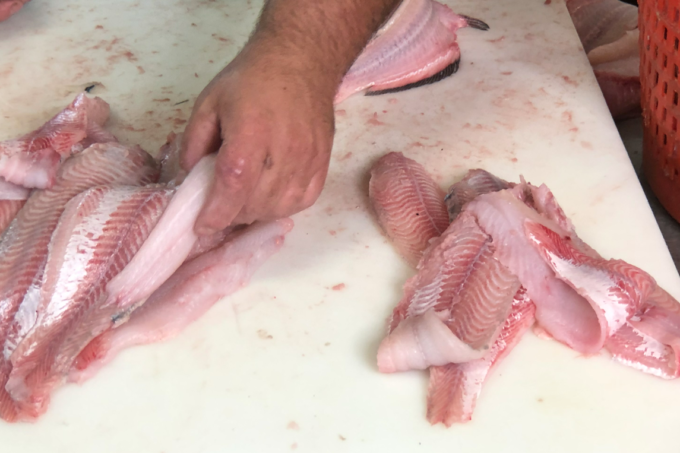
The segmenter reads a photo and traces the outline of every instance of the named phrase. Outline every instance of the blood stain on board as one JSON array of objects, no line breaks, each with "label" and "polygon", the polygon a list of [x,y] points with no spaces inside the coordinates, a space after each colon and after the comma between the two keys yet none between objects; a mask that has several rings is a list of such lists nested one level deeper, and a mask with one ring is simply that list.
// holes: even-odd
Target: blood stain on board
[{"label": "blood stain on board", "polygon": [[376,125],[376,126],[381,125],[385,125],[385,123],[378,120],[378,116],[377,112],[374,112],[372,117],[368,120],[367,119],[367,124]]},{"label": "blood stain on board", "polygon": [[300,426],[294,421],[290,421],[287,426],[287,429],[292,430],[296,430],[296,431],[300,429]]},{"label": "blood stain on board", "polygon": [[346,288],[346,285],[343,283],[341,283],[336,285],[331,288],[334,291],[340,291]]},{"label": "blood stain on board", "polygon": [[138,65],[137,67],[137,71],[138,69],[139,74],[144,74],[145,72],[144,68],[143,67]]},{"label": "blood stain on board", "polygon": [[565,75],[561,77],[563,78],[563,80],[568,84],[573,86],[577,86],[579,85],[578,82]]}]

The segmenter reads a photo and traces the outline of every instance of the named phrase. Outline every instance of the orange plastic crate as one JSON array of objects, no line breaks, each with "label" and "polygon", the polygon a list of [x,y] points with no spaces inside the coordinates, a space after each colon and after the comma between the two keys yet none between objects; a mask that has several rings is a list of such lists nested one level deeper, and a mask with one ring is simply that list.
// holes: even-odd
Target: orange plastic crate
[{"label": "orange plastic crate", "polygon": [[655,194],[667,210],[676,220],[680,221],[680,168],[678,126],[680,115],[679,97],[680,89],[679,77],[680,55],[680,0],[640,0],[639,7],[640,51],[641,62],[640,71],[642,91],[641,96],[644,124],[643,169],[646,178]]}]

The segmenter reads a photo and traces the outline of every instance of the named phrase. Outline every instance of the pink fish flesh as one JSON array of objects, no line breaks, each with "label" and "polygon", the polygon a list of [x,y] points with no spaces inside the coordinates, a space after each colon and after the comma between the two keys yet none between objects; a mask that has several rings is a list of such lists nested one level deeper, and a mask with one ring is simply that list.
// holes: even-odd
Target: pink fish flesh
[{"label": "pink fish flesh", "polygon": [[90,98],[81,93],[71,104],[40,128],[19,138],[0,142],[0,176],[8,182],[30,188],[48,188],[53,186],[60,160],[84,149],[83,141],[87,139],[90,131],[89,143],[105,138],[109,141],[115,138],[109,134],[104,136],[101,127],[108,119],[109,105],[99,98]]},{"label": "pink fish flesh", "polygon": [[335,102],[339,103],[354,93],[366,91],[370,94],[381,94],[409,89],[435,82],[451,75],[457,71],[460,59],[460,49],[456,41],[456,31],[461,28],[470,27],[487,31],[488,25],[479,20],[455,14],[446,6],[431,0],[404,0],[388,20],[378,31],[345,75],[336,95]]},{"label": "pink fish flesh", "polygon": [[253,273],[272,255],[281,248],[285,235],[294,227],[291,220],[286,219],[273,222],[253,225],[230,236],[223,245],[183,264],[168,280],[155,291],[143,305],[132,313],[128,322],[118,327],[109,330],[97,337],[80,353],[70,373],[69,380],[79,382],[89,379],[103,366],[109,362],[122,350],[132,346],[162,341],[176,336],[190,324],[201,317],[218,301],[247,285]]},{"label": "pink fish flesh", "polygon": [[118,307],[122,311],[130,310],[145,300],[180,267],[195,246],[197,238],[193,228],[198,214],[204,203],[212,182],[214,171],[214,154],[201,159],[178,188],[170,203],[146,241],[124,269],[107,284],[109,303]]},{"label": "pink fish flesh", "polygon": [[567,0],[567,6],[579,36],[611,113],[615,120],[630,118],[641,114],[640,97],[640,56],[639,52],[638,7],[616,0]]},{"label": "pink fish flesh", "polygon": [[[18,310],[28,292],[34,295],[39,287],[47,257],[50,238],[68,201],[81,192],[91,187],[106,184],[140,185],[154,181],[159,176],[153,158],[139,148],[130,149],[117,144],[97,144],[69,159],[59,168],[54,185],[51,189],[35,191],[4,233],[0,241],[0,344],[5,344],[7,339],[16,336],[26,322],[24,318],[33,319],[29,310]],[[3,354],[0,358],[0,417],[11,422],[16,418],[15,408],[5,392],[5,383],[9,369]]]},{"label": "pink fish flesh", "polygon": [[389,153],[384,156],[372,167],[369,188],[369,196],[374,210],[381,226],[400,254],[413,267],[418,263],[431,239],[440,236],[449,225],[443,192],[421,165],[399,153]]},{"label": "pink fish flesh", "polygon": [[509,312],[514,297],[520,286],[518,279],[494,257],[494,247],[490,237],[481,230],[471,215],[462,214],[425,253],[418,267],[418,273],[405,284],[404,297],[395,310],[390,322],[389,333],[380,346],[378,352],[378,367],[381,372],[393,372],[414,369],[425,369],[431,366],[466,362],[484,357],[494,342]]},{"label": "pink fish flesh", "polygon": [[1,178],[0,179],[0,200],[23,200],[27,199],[30,193],[30,189],[25,188],[8,182]]},{"label": "pink fish flesh", "polygon": [[453,221],[460,213],[465,205],[474,199],[479,195],[487,193],[495,192],[513,187],[514,185],[503,180],[482,169],[474,169],[468,171],[462,180],[451,186],[445,200],[450,220]]},{"label": "pink fish flesh", "polygon": [[483,358],[465,363],[431,367],[427,401],[427,419],[431,424],[442,423],[449,427],[454,423],[463,423],[471,420],[478,396],[481,392],[483,384],[492,368],[504,358],[510,352],[533,323],[535,307],[532,301],[527,297],[525,288],[521,288],[514,297],[510,313],[503,324],[500,334],[489,351]]},{"label": "pink fish flesh", "polygon": [[0,0],[0,22],[4,21],[8,19],[22,9],[23,5],[30,0]]},{"label": "pink fish flesh", "polygon": [[2,234],[12,221],[23,206],[25,204],[25,200],[0,200],[0,242],[1,240]]},{"label": "pink fish flesh", "polygon": [[171,198],[172,189],[99,186],[84,192],[69,202],[52,237],[35,315],[35,322],[11,354],[12,369],[5,388],[31,419],[38,416],[46,409],[50,392],[65,376],[77,355],[93,338],[111,326],[112,318],[117,312],[117,307],[106,306],[106,283],[121,271],[142,245]]}]

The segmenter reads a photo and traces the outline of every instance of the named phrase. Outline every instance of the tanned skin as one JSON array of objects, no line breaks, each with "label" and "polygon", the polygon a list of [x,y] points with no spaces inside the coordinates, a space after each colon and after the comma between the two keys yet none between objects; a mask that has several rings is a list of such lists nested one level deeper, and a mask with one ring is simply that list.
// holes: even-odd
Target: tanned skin
[{"label": "tanned skin", "polygon": [[203,91],[197,100],[183,138],[182,165],[189,170],[205,155],[217,152],[214,184],[194,227],[199,235],[207,235],[231,225],[286,217],[311,206],[321,193],[328,170],[334,133],[333,99],[342,78],[373,34],[399,4],[401,0],[267,0],[257,25],[250,39],[234,60],[215,77]]}]

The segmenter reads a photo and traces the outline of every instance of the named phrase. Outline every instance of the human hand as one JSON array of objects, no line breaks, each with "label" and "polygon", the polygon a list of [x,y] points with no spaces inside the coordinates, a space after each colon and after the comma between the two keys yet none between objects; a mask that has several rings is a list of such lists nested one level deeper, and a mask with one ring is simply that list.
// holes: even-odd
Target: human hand
[{"label": "human hand", "polygon": [[270,220],[289,216],[312,205],[321,193],[328,169],[334,132],[333,98],[337,87],[336,78],[323,76],[323,71],[315,70],[313,62],[306,62],[284,57],[268,48],[252,45],[240,53],[203,91],[198,98],[183,137],[181,161],[185,169],[191,169],[204,155],[217,151],[214,183],[195,225],[197,235],[207,235],[233,224],[248,224],[258,220]]}]

